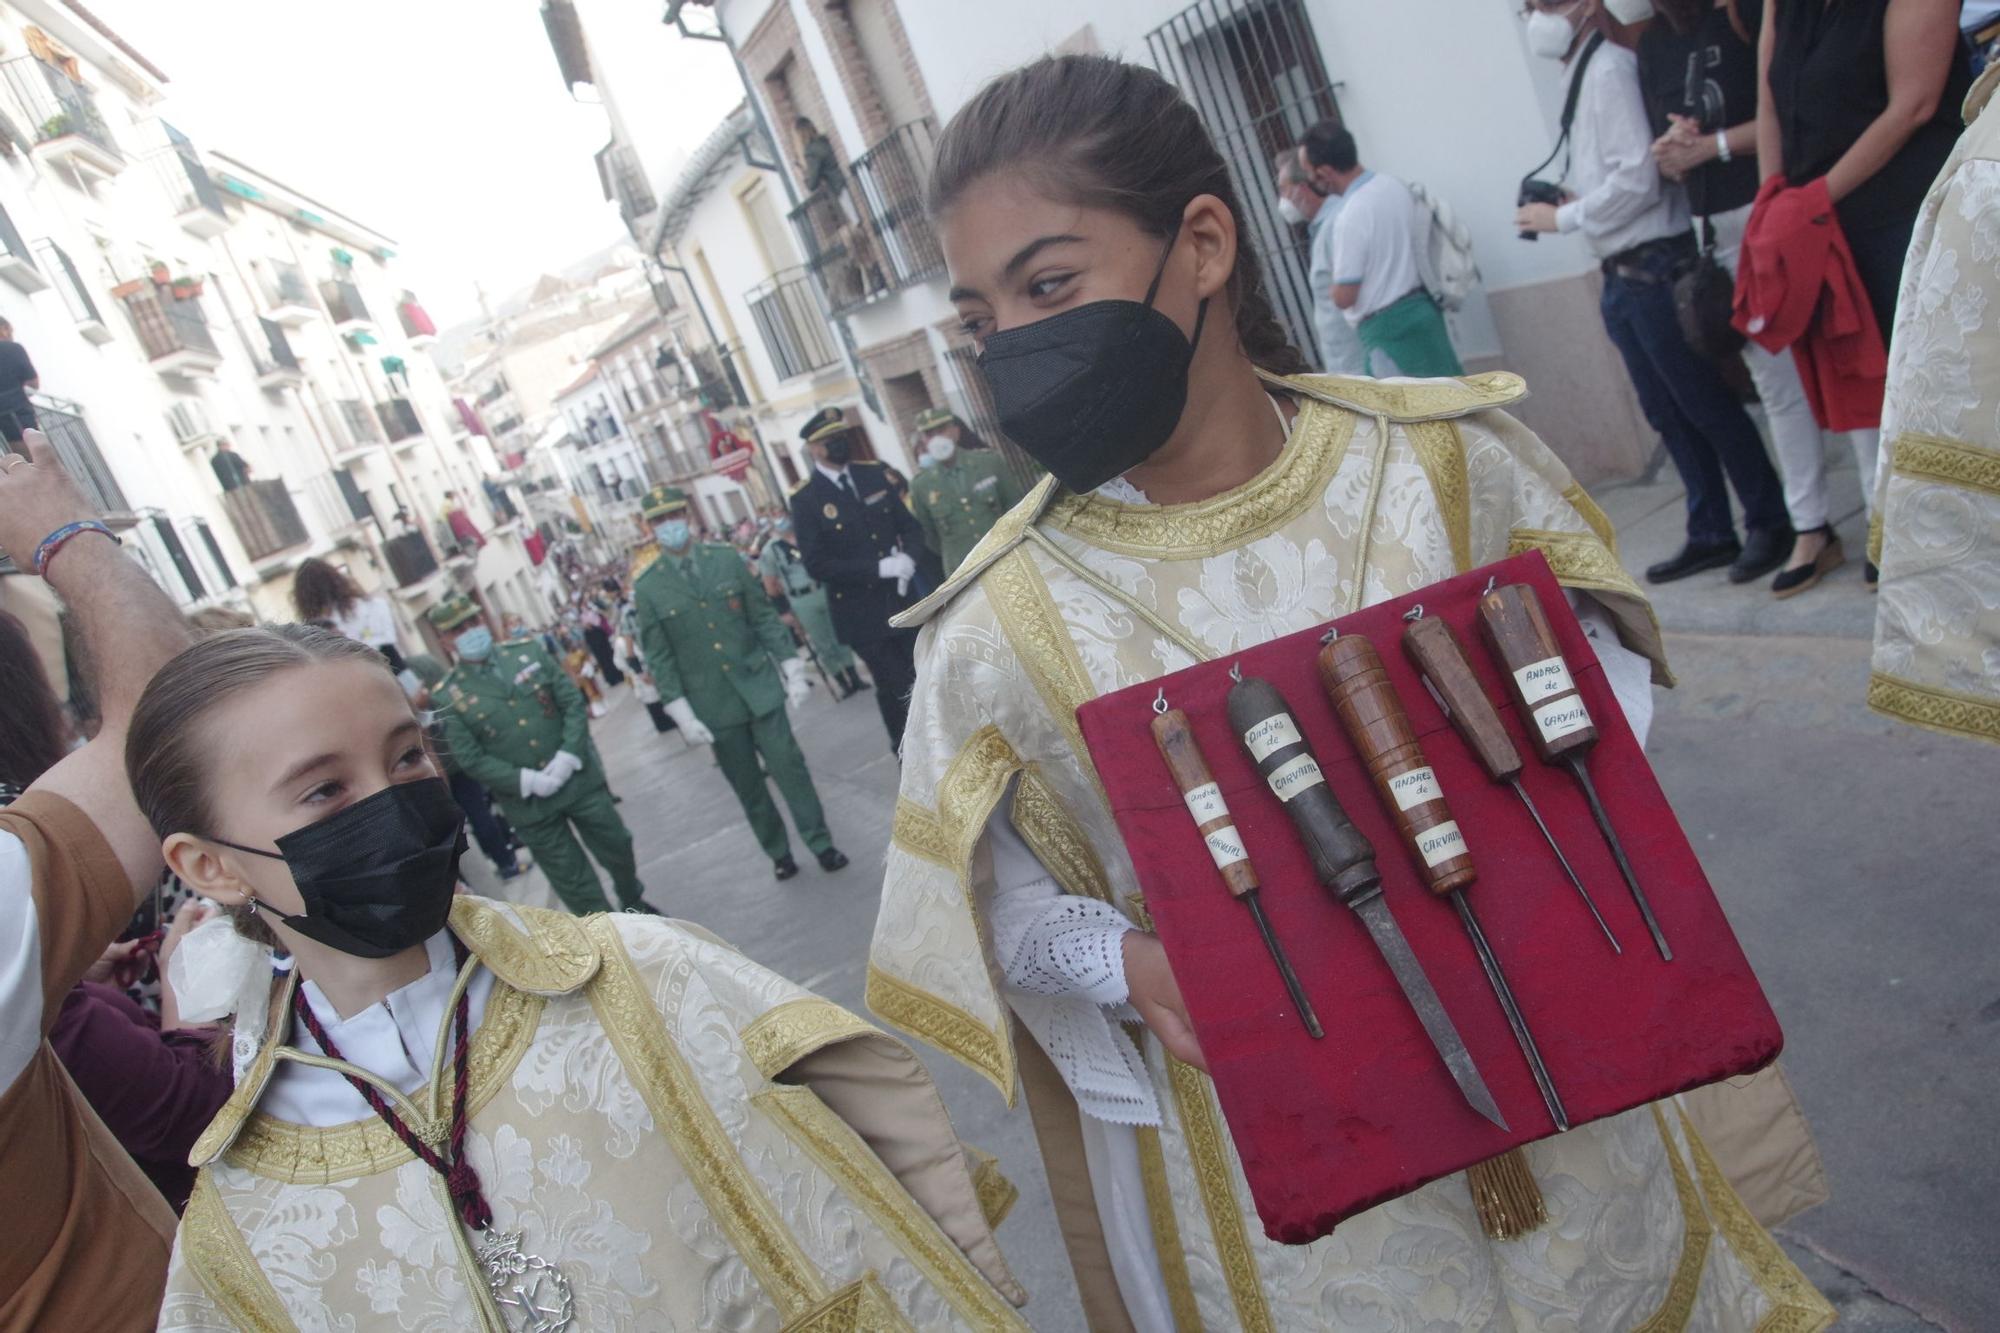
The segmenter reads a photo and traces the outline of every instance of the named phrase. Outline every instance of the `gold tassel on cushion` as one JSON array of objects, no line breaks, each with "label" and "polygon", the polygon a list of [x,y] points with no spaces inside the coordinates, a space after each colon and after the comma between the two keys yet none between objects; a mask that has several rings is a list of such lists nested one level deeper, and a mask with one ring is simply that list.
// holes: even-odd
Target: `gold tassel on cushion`
[{"label": "gold tassel on cushion", "polygon": [[1493,1239],[1514,1239],[1532,1231],[1548,1220],[1543,1198],[1521,1149],[1514,1149],[1468,1168],[1465,1175],[1485,1233]]}]

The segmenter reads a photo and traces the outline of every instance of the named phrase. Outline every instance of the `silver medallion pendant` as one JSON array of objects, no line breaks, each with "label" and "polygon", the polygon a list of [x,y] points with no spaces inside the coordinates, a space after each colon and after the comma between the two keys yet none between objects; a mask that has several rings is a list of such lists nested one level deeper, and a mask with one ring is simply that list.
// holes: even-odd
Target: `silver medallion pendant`
[{"label": "silver medallion pendant", "polygon": [[494,1300],[515,1333],[563,1333],[574,1326],[575,1301],[570,1282],[555,1265],[539,1257],[522,1252],[522,1232],[487,1232],[477,1252]]}]

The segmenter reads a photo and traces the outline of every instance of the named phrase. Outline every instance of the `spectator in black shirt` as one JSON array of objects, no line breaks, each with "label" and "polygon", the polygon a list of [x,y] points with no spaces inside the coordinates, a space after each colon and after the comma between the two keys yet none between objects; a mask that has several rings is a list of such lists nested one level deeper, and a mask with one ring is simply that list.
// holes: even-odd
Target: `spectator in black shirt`
[{"label": "spectator in black shirt", "polygon": [[27,390],[40,388],[38,374],[25,348],[14,340],[12,323],[0,318],[0,436],[10,445],[19,445],[24,430],[38,428],[38,421],[27,396]]},{"label": "spectator in black shirt", "polygon": [[[1762,18],[1762,0],[1654,0],[1659,17],[1641,36],[1637,49],[1642,90],[1658,138],[1652,151],[1664,176],[1684,182],[1698,233],[1733,277],[1760,178],[1756,150],[1758,74],[1756,40]],[[1823,435],[1813,415],[1791,352],[1770,353],[1754,342],[1745,342],[1742,355],[1763,404],[1794,533],[1792,551],[1770,586],[1778,598],[1805,592],[1845,558],[1829,520]]]},{"label": "spectator in black shirt", "polygon": [[227,439],[218,441],[217,450],[210,460],[212,469],[224,492],[236,490],[248,484],[251,474],[251,467],[241,455],[235,452],[232,444]]}]

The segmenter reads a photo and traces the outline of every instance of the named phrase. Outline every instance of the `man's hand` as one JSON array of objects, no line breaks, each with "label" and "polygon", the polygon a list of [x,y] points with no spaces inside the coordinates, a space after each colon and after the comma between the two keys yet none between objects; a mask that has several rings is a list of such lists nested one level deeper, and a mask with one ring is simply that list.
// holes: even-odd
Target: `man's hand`
[{"label": "man's hand", "polygon": [[883,557],[878,561],[878,575],[884,579],[892,579],[905,583],[915,575],[916,564],[913,558],[905,552],[899,550],[889,556]]},{"label": "man's hand", "polygon": [[1559,230],[1557,218],[1557,205],[1542,203],[1530,203],[1517,209],[1516,229],[1523,232],[1554,233]]},{"label": "man's hand", "polygon": [[1681,180],[1689,173],[1719,156],[1714,135],[1702,133],[1695,122],[1683,116],[1670,115],[1670,128],[1655,141],[1651,150],[1662,174],[1670,179]]},{"label": "man's hand", "polygon": [[556,757],[547,763],[541,771],[555,782],[558,790],[585,767],[584,760],[567,751],[559,751]]},{"label": "man's hand", "polygon": [[1154,934],[1133,930],[1123,936],[1122,945],[1130,1001],[1154,1034],[1175,1058],[1206,1073],[1206,1062],[1187,1016],[1185,1005],[1158,938]]},{"label": "man's hand", "polygon": [[522,799],[548,798],[556,794],[560,789],[561,784],[553,779],[543,770],[523,768],[519,770],[519,783]]},{"label": "man's hand", "polygon": [[811,686],[806,674],[806,663],[795,657],[780,662],[780,670],[787,706],[795,712],[810,696]]},{"label": "man's hand", "polygon": [[[25,430],[22,445],[28,456],[0,452],[0,550],[6,551],[20,568],[28,572],[40,541],[69,523],[97,517],[91,506],[61,466],[50,443],[40,430]],[[103,538],[86,536],[77,540],[91,541]]]},{"label": "man's hand", "polygon": [[666,703],[663,708],[673,720],[687,742],[691,745],[712,745],[714,738],[712,731],[699,720],[684,697]]}]

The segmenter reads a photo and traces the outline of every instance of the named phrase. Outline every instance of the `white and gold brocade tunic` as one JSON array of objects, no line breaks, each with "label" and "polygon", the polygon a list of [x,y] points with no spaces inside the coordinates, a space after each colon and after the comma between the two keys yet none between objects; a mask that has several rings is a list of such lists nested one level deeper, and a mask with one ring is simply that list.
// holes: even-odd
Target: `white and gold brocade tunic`
[{"label": "white and gold brocade tunic", "polygon": [[[985,826],[1011,787],[1011,823],[1065,892],[1111,903],[1138,925],[1147,922],[1138,884],[1074,719],[1082,702],[1307,627],[1532,547],[1543,550],[1560,582],[1597,600],[1627,644],[1667,679],[1657,626],[1641,592],[1620,566],[1608,522],[1541,441],[1498,408],[1523,395],[1518,377],[1497,374],[1442,381],[1370,381],[1306,376],[1282,383],[1300,407],[1277,462],[1243,486],[1197,504],[1141,506],[1061,493],[1048,481],[992,531],[951,580],[907,618],[926,621],[904,752],[904,775],[867,985],[870,1008],[984,1073],[1009,1100],[1025,1085],[1092,1329],[1113,1330],[1149,1320],[1119,1292],[1126,1275],[1096,1211],[1074,1099],[1034,1041],[1019,1041],[989,948],[993,856]],[[1527,1148],[1551,1216],[1546,1225],[1513,1242],[1487,1238],[1462,1177],[1437,1182],[1350,1220],[1310,1247],[1279,1246],[1263,1236],[1211,1085],[1144,1034],[1142,1052],[1160,1107],[1160,1124],[1135,1130],[1154,1253],[1175,1329],[1536,1329],[1823,1327],[1832,1312],[1745,1209],[1676,1104],[1643,1108]]]},{"label": "white and gold brocade tunic", "polygon": [[[1024,1301],[989,1230],[1013,1195],[990,1161],[959,1145],[914,1054],[846,1011],[780,978],[687,924],[628,914],[581,917],[460,897],[451,928],[495,979],[470,1048],[467,1145],[499,1232],[521,1232],[521,1250],[558,1266],[575,1292],[575,1330],[717,1329],[828,1333],[884,1329],[1025,1329],[1010,1303]],[[274,1062],[271,1042],[194,1152],[203,1169],[176,1238],[161,1329],[404,1329],[448,1333],[498,1327],[441,1180],[373,1116],[326,1129],[280,1121],[255,1109]]]}]

